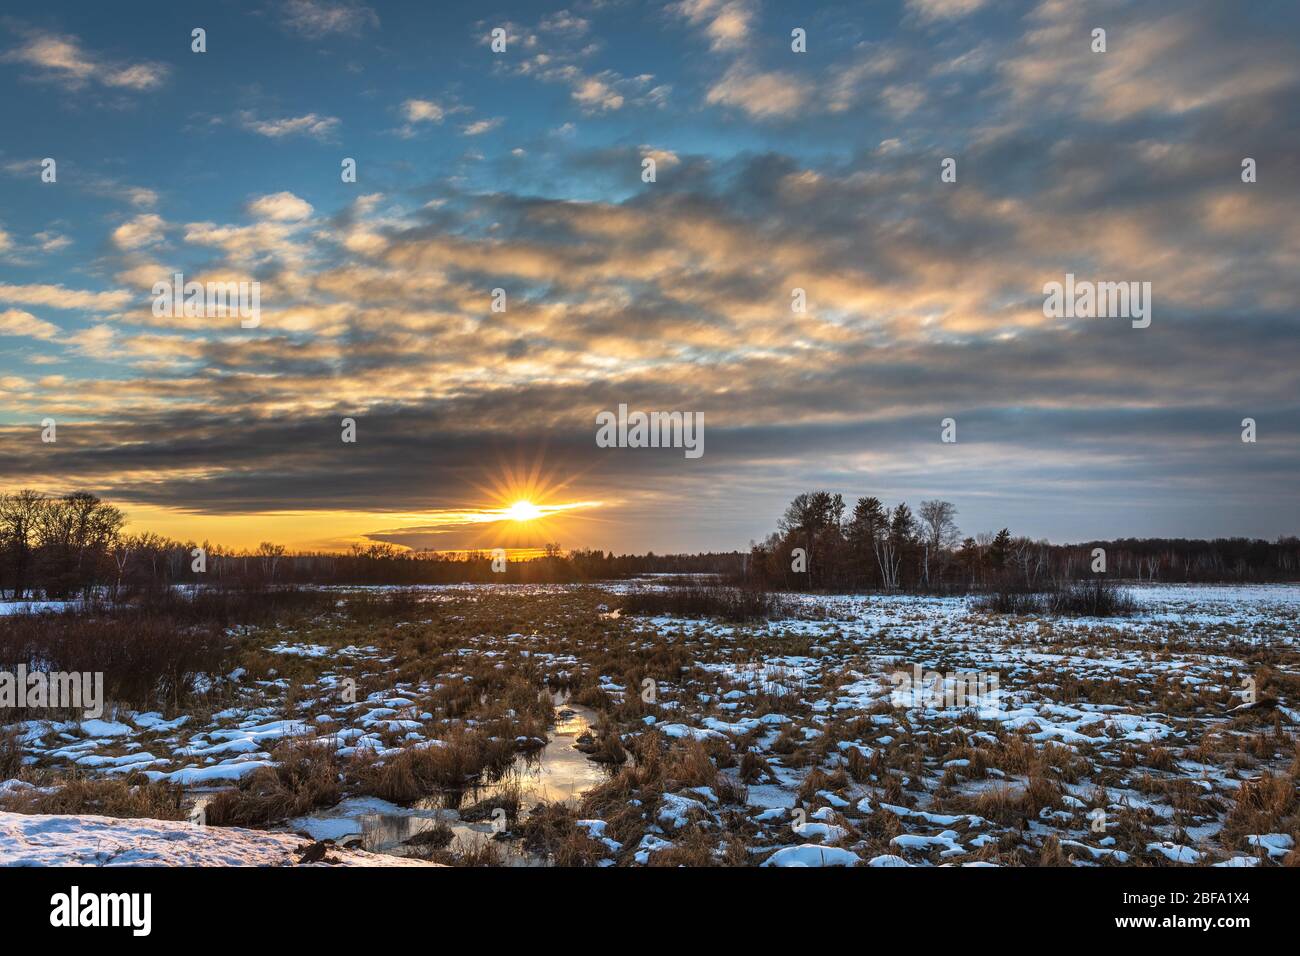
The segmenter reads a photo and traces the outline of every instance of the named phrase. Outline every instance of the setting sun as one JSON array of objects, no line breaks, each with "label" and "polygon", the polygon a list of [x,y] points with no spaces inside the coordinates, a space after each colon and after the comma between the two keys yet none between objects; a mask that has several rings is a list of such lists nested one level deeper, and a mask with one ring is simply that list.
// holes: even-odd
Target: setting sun
[{"label": "setting sun", "polygon": [[518,522],[526,522],[541,517],[542,511],[535,505],[531,502],[526,500],[520,500],[513,503],[507,511],[508,518]]}]

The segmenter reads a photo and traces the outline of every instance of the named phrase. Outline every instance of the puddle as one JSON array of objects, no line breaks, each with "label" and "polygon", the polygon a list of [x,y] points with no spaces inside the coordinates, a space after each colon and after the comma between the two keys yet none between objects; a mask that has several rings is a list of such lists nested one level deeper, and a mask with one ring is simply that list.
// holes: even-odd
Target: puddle
[{"label": "puddle", "polygon": [[608,771],[574,747],[575,740],[598,720],[598,714],[587,708],[561,701],[556,703],[555,724],[545,747],[531,754],[521,754],[502,778],[494,784],[479,788],[466,796],[475,801],[486,799],[513,785],[518,785],[522,792],[525,807],[529,809],[541,802],[576,802],[587,792],[608,778]]},{"label": "puddle", "polygon": [[[418,855],[422,848],[409,842],[420,834],[443,826],[451,830],[451,849],[476,850],[494,842],[506,866],[546,866],[545,858],[526,852],[519,839],[498,837],[490,821],[464,822],[457,810],[447,808],[445,795],[432,795],[406,808],[375,797],[349,797],[334,807],[289,821],[288,830],[308,833],[315,839],[331,839],[340,844],[359,846],[367,851],[401,856]],[[588,791],[608,779],[609,771],[573,747],[575,742],[599,717],[596,712],[555,696],[555,724],[545,747],[530,754],[521,754],[501,778],[491,784],[465,790],[462,805],[470,806],[517,786],[522,796],[522,817],[543,801],[575,803]]]}]

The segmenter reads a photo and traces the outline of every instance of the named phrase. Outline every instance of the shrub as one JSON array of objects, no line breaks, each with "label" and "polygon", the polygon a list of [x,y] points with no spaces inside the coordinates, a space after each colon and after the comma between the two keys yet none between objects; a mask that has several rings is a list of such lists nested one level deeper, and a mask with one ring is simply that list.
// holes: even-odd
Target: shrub
[{"label": "shrub", "polygon": [[289,741],[278,746],[271,754],[277,765],[259,768],[243,779],[238,787],[218,792],[205,806],[205,822],[212,826],[243,826],[266,825],[299,815],[315,807],[336,804],[341,796],[337,756],[333,745],[302,741]]},{"label": "shrub", "polygon": [[792,610],[788,603],[772,592],[753,588],[741,588],[693,582],[689,584],[663,588],[633,590],[624,596],[620,605],[623,613],[640,616],[661,615],[692,618],[718,618],[730,622],[736,622],[792,616]]},{"label": "shrub", "polygon": [[233,643],[218,625],[193,623],[172,614],[134,609],[11,616],[0,630],[0,661],[11,666],[24,661],[28,667],[51,671],[103,673],[105,699],[122,702],[140,710],[175,708],[192,689],[198,675],[223,672]]},{"label": "shrub", "polygon": [[1078,581],[1036,590],[1004,584],[994,591],[975,599],[972,604],[973,609],[994,614],[1018,615],[1047,614],[1062,616],[1114,617],[1131,615],[1139,609],[1132,595],[1104,578],[1097,578],[1090,581]]},{"label": "shrub", "polygon": [[1012,615],[1026,615],[1042,613],[1044,605],[1042,597],[1033,592],[1004,587],[975,599],[972,603],[973,609],[991,614]]},{"label": "shrub", "polygon": [[1121,589],[1103,578],[1097,578],[1090,582],[1073,582],[1048,593],[1045,601],[1048,612],[1057,615],[1103,617],[1129,616],[1137,611],[1137,604],[1130,592]]}]

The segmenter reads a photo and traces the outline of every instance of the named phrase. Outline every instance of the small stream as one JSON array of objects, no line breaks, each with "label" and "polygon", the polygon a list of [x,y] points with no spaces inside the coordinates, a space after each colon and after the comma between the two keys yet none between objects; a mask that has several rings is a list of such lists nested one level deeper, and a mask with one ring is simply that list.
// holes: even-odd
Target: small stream
[{"label": "small stream", "polygon": [[[375,797],[350,797],[331,808],[289,821],[286,829],[310,834],[314,839],[333,839],[337,844],[357,846],[368,851],[400,856],[419,855],[419,849],[410,842],[419,834],[444,824],[454,835],[450,849],[473,850],[494,842],[507,866],[546,866],[547,859],[525,851],[519,839],[498,837],[490,820],[471,822],[462,820],[459,811],[447,808],[443,795],[435,794],[406,808]],[[586,793],[609,778],[609,769],[590,760],[574,746],[575,740],[596,722],[599,714],[556,695],[554,728],[544,749],[520,756],[498,781],[469,789],[465,795],[467,805],[485,800],[514,785],[522,792],[521,820],[535,806],[544,802],[576,803]]]}]

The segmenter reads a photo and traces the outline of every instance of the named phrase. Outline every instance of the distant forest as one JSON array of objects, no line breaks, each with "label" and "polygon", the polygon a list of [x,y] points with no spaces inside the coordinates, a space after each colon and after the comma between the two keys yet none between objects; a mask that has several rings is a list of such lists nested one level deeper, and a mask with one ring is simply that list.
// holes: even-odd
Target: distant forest
[{"label": "distant forest", "polygon": [[1300,539],[1293,535],[1272,541],[1241,538],[1213,539],[1129,538],[1058,545],[1013,534],[1008,528],[968,536],[959,531],[956,506],[943,500],[922,501],[915,512],[904,502],[889,510],[876,496],[859,498],[850,513],[841,494],[815,490],[798,495],[787,508],[771,535],[747,554],[743,578],[766,589],[843,591],[894,590],[937,592],[1032,589],[1098,577],[1145,582],[1272,582],[1300,580]]},{"label": "distant forest", "polygon": [[[268,541],[252,551],[235,551],[210,542],[176,541],[150,532],[125,534],[122,511],[87,492],[54,497],[31,491],[0,495],[0,597],[57,599],[106,593],[118,598],[180,584],[206,584],[236,587],[305,584],[582,583],[658,574],[716,575],[730,583],[769,590],[956,592],[1034,588],[1103,576],[1109,579],[1161,582],[1275,582],[1300,580],[1300,538],[1291,535],[1272,542],[1256,539],[1125,539],[1057,545],[1012,534],[1007,528],[965,537],[958,528],[956,507],[945,501],[923,501],[914,512],[905,502],[887,509],[877,497],[861,497],[850,512],[841,495],[823,491],[802,493],[790,503],[773,533],[746,552],[620,555],[598,550],[563,550],[557,543],[537,557],[494,564],[491,552],[450,555],[402,550],[388,543],[354,547],[347,553],[293,553]],[[1097,548],[1104,550],[1104,571],[1095,571]]]}]

